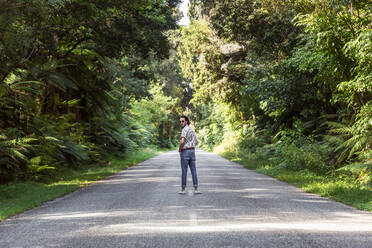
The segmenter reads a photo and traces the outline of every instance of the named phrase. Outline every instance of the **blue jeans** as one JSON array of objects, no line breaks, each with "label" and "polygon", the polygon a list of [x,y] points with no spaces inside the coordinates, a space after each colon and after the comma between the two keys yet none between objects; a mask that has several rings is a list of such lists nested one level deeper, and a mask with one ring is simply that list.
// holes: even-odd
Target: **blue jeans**
[{"label": "blue jeans", "polygon": [[186,187],[187,177],[187,173],[188,167],[189,165],[190,169],[192,177],[193,182],[193,186],[196,187],[198,186],[198,182],[196,170],[196,165],[195,150],[183,150],[180,155],[181,164],[182,174],[182,188],[184,188]]}]

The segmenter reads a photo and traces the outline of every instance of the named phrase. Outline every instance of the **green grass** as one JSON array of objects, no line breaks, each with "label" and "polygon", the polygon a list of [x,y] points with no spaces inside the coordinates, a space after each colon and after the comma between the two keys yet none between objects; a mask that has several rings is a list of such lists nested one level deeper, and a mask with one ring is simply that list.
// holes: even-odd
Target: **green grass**
[{"label": "green grass", "polygon": [[112,157],[110,160],[111,164],[108,166],[93,164],[88,167],[77,169],[67,169],[60,171],[55,175],[53,180],[48,183],[35,182],[31,181],[12,183],[5,185],[0,185],[0,221],[5,219],[8,217],[40,205],[42,203],[57,198],[95,181],[104,178],[154,156],[159,154],[162,151],[157,151],[153,149],[146,149],[134,152],[125,157],[125,159],[117,157]]},{"label": "green grass", "polygon": [[301,188],[307,192],[314,193],[324,197],[330,198],[348,205],[350,205],[358,209],[368,211],[372,211],[372,189],[370,186],[361,184],[349,177],[324,176],[320,176],[310,171],[296,171],[285,169],[279,169],[275,166],[263,165],[260,164],[252,158],[225,152],[227,153],[220,153],[220,155],[230,160],[243,165],[247,168],[257,171],[257,172],[271,176],[279,180],[284,181]]}]

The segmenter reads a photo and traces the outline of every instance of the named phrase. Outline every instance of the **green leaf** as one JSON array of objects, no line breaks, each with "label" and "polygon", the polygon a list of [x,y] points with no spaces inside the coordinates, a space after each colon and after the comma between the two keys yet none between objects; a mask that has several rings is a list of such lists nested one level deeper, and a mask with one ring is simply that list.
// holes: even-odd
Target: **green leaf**
[{"label": "green leaf", "polygon": [[77,90],[78,88],[76,84],[65,76],[64,74],[55,72],[48,72],[46,75],[48,79],[48,83],[49,82],[60,89],[64,91],[69,88],[71,88]]},{"label": "green leaf", "polygon": [[30,159],[30,161],[32,164],[39,165],[41,163],[42,157],[40,156],[36,156],[38,157],[34,157]]}]

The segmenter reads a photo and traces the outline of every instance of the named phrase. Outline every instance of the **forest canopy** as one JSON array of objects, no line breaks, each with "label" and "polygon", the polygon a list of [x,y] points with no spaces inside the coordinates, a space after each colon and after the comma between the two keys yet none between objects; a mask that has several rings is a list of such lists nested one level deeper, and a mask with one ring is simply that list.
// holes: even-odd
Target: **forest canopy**
[{"label": "forest canopy", "polygon": [[[117,152],[123,154],[133,149],[150,145],[172,146],[174,123],[171,119],[176,113],[161,119],[156,118],[150,107],[143,107],[143,114],[156,119],[150,123],[137,113],[131,113],[132,106],[143,99],[151,102],[155,94],[155,99],[164,95],[162,88],[151,94],[151,89],[160,83],[162,72],[154,69],[168,61],[171,48],[167,32],[178,27],[176,23],[180,16],[177,0],[128,1],[124,0],[16,0],[8,1],[0,1],[0,183],[31,178],[35,179],[49,174],[54,170],[65,166],[74,167],[104,160],[107,155]],[[174,108],[175,103],[168,103],[165,98],[159,111]]]},{"label": "forest canopy", "polygon": [[353,178],[363,185],[372,185],[372,7],[370,0],[234,0],[230,1],[190,0],[189,9],[190,25],[179,27],[177,23],[181,16],[179,8],[180,0],[129,1],[125,0],[0,0],[0,183],[22,180],[42,180],[53,175],[54,171],[67,167],[76,168],[94,163],[105,164],[106,159],[113,154],[123,156],[134,150],[150,146],[171,148],[176,145],[179,129],[177,119],[180,114],[189,115],[204,149],[225,152],[248,158],[259,164],[298,171],[310,171],[316,174]]},{"label": "forest canopy", "polygon": [[248,156],[260,163],[295,170],[308,170],[324,175],[342,170],[350,172],[352,177],[371,183],[372,155],[372,8],[370,1],[336,0],[319,0],[315,1],[299,0],[278,1],[274,0],[235,0],[229,1],[191,0],[189,14],[192,20],[190,25],[181,29],[181,42],[178,50],[181,68],[184,76],[193,83],[195,93],[192,102],[196,110],[194,117],[205,148],[221,150]]}]

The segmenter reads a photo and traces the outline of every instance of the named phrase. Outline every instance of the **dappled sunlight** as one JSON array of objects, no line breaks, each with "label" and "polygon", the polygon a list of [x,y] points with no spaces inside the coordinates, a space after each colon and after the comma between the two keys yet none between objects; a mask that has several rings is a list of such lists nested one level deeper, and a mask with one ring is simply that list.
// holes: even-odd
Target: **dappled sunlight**
[{"label": "dappled sunlight", "polygon": [[[333,215],[340,218],[343,217],[343,218],[348,220],[353,219],[356,221],[361,219],[365,219],[365,221],[371,221],[372,219],[372,217],[370,213],[368,212],[360,212],[356,213],[348,212],[333,212]],[[371,225],[372,227],[372,224]]]},{"label": "dappled sunlight", "polygon": [[[209,192],[224,192],[233,193],[237,193],[252,192],[247,189],[236,189],[220,188],[216,188],[214,189],[210,189]],[[264,188],[263,191],[265,190]]]},{"label": "dappled sunlight", "polygon": [[320,199],[316,200],[300,199],[291,199],[291,201],[306,203],[319,203],[326,204],[330,204],[330,202],[325,200],[318,200]]},{"label": "dappled sunlight", "polygon": [[[89,218],[88,219],[92,218],[102,217],[100,218],[117,217],[121,217],[125,216],[136,215],[140,214],[139,211],[126,211],[122,210],[123,211],[98,212],[93,212],[89,213],[83,212],[68,212],[64,213],[52,214],[41,215],[40,214],[39,219],[44,220],[66,220]],[[142,214],[144,213],[146,212],[142,212]]]},{"label": "dappled sunlight", "polygon": [[[302,239],[303,232],[308,235],[329,234],[342,238],[347,236],[349,241],[358,236],[367,240],[372,231],[372,214],[357,211],[349,207],[301,190],[266,176],[251,172],[238,165],[229,166],[217,158],[218,163],[210,164],[201,158],[198,162],[200,166],[198,169],[201,195],[194,195],[190,173],[185,195],[176,194],[180,187],[180,170],[176,153],[166,161],[160,159],[156,162],[148,160],[145,165],[139,165],[85,188],[75,193],[50,203],[27,214],[19,216],[17,220],[22,226],[10,221],[0,226],[0,235],[5,228],[13,233],[22,232],[24,226],[32,228],[33,236],[43,236],[45,240],[49,240],[49,234],[64,229],[57,238],[80,240],[98,240],[102,242],[99,246],[106,244],[107,239],[130,240],[136,241],[142,237],[187,237],[188,233],[196,236],[208,234],[217,237],[236,235],[243,237],[258,236],[286,235],[290,240],[293,236]],[[205,153],[204,157],[210,158],[215,155]]]},{"label": "dappled sunlight", "polygon": [[[133,174],[137,175],[137,173],[149,173],[151,174],[148,175],[153,175],[150,173],[159,172],[158,171],[160,170],[158,169],[144,169],[140,168],[142,169],[137,168],[137,169],[126,170],[122,175],[131,176],[129,175]],[[161,170],[167,172],[167,171],[171,172],[172,171],[177,171],[178,173],[179,169],[178,168],[176,169],[166,168],[168,169],[163,169]]]},{"label": "dappled sunlight", "polygon": [[111,179],[107,182],[101,182],[101,184],[110,185],[114,184],[133,183],[156,182],[155,183],[167,182],[171,182],[176,180],[179,181],[179,178],[177,177],[152,177],[148,176],[150,177],[145,177],[137,178],[139,177],[134,177],[115,179]]},{"label": "dappled sunlight", "polygon": [[[156,213],[153,208],[149,207],[144,209],[127,209],[103,211],[94,211],[90,212],[80,211],[69,211],[47,214],[41,214],[37,216],[39,225],[43,221],[65,221],[80,220],[83,225],[86,221],[90,221],[90,227],[82,232],[90,232],[97,229],[101,229],[98,235],[131,235],[161,233],[197,233],[220,232],[262,232],[289,231],[330,232],[336,233],[343,232],[372,232],[372,215],[366,214],[343,212],[328,212],[329,218],[325,220],[320,218],[305,218],[301,221],[295,218],[291,221],[282,221],[283,216],[288,215],[297,214],[294,212],[281,212],[277,215],[269,216],[261,214],[242,215],[236,214],[239,207],[231,207],[219,208],[214,205],[201,205],[197,209],[188,210],[182,205],[171,205],[165,207],[163,213]],[[92,224],[99,219],[105,220],[106,225],[99,221],[96,225]],[[122,218],[131,218],[131,220],[120,223]],[[24,220],[33,219],[25,217]],[[212,212],[218,213],[211,216]]]},{"label": "dappled sunlight", "polygon": [[103,226],[102,235],[106,232],[116,235],[135,235],[141,233],[182,233],[186,232],[191,233],[218,232],[248,232],[253,231],[257,232],[290,231],[327,232],[372,232],[371,216],[366,219],[362,217],[355,216],[351,219],[346,219],[341,217],[330,220],[314,219],[301,221],[283,222],[277,217],[271,217],[267,218],[260,216],[229,216],[229,220],[216,218],[217,219],[204,218],[195,212],[193,214],[189,214],[189,218],[173,220],[171,219],[164,219],[160,221],[154,220],[148,223],[144,222],[128,223],[108,225]]},{"label": "dappled sunlight", "polygon": [[267,191],[270,189],[262,188],[248,188],[244,189],[244,191]]},{"label": "dappled sunlight", "polygon": [[227,223],[216,225],[202,225],[202,224],[186,226],[181,222],[174,223],[167,221],[167,224],[158,224],[152,223],[150,227],[148,223],[124,224],[112,225],[104,226],[101,233],[98,235],[104,235],[105,231],[110,233],[110,235],[134,235],[146,233],[200,233],[223,232],[253,232],[292,231],[327,232],[372,232],[372,228],[369,224],[361,225],[350,224],[330,223],[320,223],[315,221],[310,223],[308,222],[301,223],[296,222],[292,223],[283,223],[277,222],[263,223],[259,222],[253,223],[243,223],[239,224],[235,223]]},{"label": "dappled sunlight", "polygon": [[175,155],[178,155],[171,152],[168,153],[165,153],[161,155],[161,158],[160,156],[151,158],[150,160],[149,158],[149,162],[162,161],[165,159],[171,158],[173,159]]},{"label": "dappled sunlight", "polygon": [[250,195],[245,195],[240,197],[247,198],[253,198],[257,199],[262,198],[267,198],[276,199],[280,197],[278,195],[270,194],[248,194]]},{"label": "dappled sunlight", "polygon": [[226,186],[226,184],[218,183],[203,183],[203,185],[204,187],[209,186]]}]

